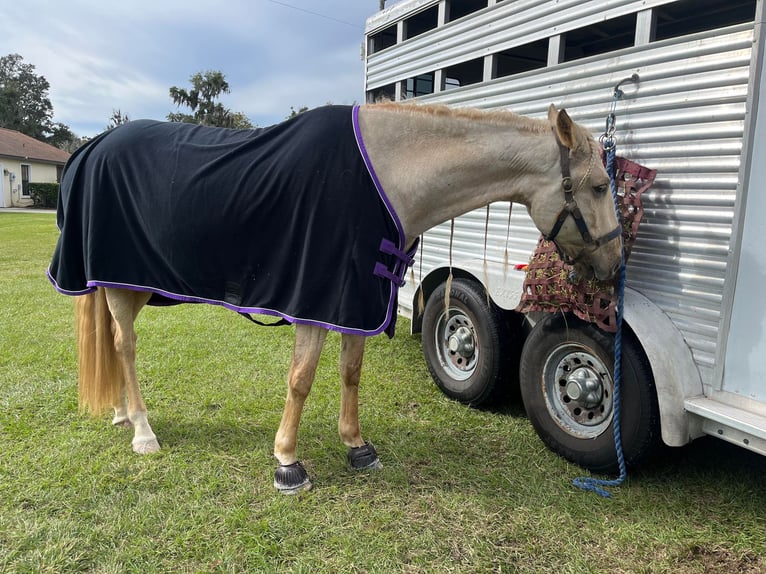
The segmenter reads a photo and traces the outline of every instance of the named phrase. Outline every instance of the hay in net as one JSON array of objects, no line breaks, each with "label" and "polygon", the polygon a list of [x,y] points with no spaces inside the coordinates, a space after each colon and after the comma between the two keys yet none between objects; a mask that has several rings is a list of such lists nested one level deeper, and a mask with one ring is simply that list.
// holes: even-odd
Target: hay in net
[{"label": "hay in net", "polygon": [[[571,312],[584,321],[596,323],[603,331],[616,332],[617,278],[612,281],[602,281],[595,279],[585,279],[574,275],[574,268],[561,259],[553,242],[541,237],[527,268],[522,298],[516,311],[526,313],[534,311],[557,312]],[[643,212],[641,196],[654,182],[657,170],[651,170],[624,158],[616,157],[615,162],[615,179],[617,184],[618,202],[621,218],[626,263],[634,244]]]}]

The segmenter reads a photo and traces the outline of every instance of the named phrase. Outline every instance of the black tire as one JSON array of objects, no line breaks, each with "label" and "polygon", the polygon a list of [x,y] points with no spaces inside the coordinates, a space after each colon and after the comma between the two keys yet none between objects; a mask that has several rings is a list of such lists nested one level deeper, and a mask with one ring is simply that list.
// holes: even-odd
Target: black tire
[{"label": "black tire", "polygon": [[[537,324],[530,333],[522,352],[520,374],[521,393],[527,414],[537,433],[549,448],[566,459],[596,473],[615,473],[619,471],[613,433],[613,393],[614,337],[589,324],[572,317],[558,314],[548,316]],[[634,468],[647,459],[660,445],[659,408],[654,380],[651,368],[636,338],[629,329],[624,328],[622,337],[621,418],[622,447],[627,466]]]},{"label": "black tire", "polygon": [[503,352],[508,339],[506,324],[502,313],[487,297],[486,290],[477,282],[465,279],[454,279],[450,290],[449,313],[445,307],[446,283],[441,284],[428,299],[424,313],[422,327],[422,347],[428,368],[435,383],[444,394],[451,398],[474,407],[484,405],[497,398],[506,385],[509,373],[509,354]]}]

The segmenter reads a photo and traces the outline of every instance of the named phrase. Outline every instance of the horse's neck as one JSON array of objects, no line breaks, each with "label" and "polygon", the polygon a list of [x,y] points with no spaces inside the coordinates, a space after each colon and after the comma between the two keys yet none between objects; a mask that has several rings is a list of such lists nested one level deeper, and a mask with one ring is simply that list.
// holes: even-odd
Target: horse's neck
[{"label": "horse's neck", "polygon": [[402,222],[408,245],[429,228],[467,212],[498,200],[508,200],[530,206],[532,192],[549,183],[550,173],[555,173],[558,158],[555,140],[545,128],[532,129],[509,122],[489,121],[444,113],[437,114],[399,109],[395,106],[363,106],[360,111],[360,126],[367,151],[387,196]]}]

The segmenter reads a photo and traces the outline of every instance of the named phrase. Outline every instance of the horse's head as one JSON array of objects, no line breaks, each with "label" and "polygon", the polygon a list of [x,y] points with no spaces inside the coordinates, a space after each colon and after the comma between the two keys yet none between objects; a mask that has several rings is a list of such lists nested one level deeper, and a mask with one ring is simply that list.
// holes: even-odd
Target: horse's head
[{"label": "horse's head", "polygon": [[559,250],[578,272],[586,276],[594,275],[601,280],[611,279],[619,269],[622,247],[621,228],[617,220],[609,179],[601,161],[600,148],[588,130],[573,122],[565,110],[558,111],[552,104],[547,114],[558,149],[558,168],[551,173],[551,185],[537,193],[530,206],[530,214],[547,239],[554,241]]}]

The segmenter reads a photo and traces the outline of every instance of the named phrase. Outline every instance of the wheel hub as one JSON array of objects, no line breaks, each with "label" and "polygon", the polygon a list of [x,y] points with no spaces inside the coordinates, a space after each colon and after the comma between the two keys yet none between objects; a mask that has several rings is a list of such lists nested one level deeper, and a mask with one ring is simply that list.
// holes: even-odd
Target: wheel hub
[{"label": "wheel hub", "polygon": [[603,396],[603,389],[597,373],[588,367],[579,367],[567,377],[565,388],[566,395],[573,401],[578,401],[585,408],[593,408],[600,404]]},{"label": "wheel hub", "polygon": [[477,364],[479,353],[474,325],[468,316],[457,309],[451,308],[448,313],[443,313],[438,320],[436,328],[436,347],[440,362],[451,377],[458,381],[468,380],[474,372]]},{"label": "wheel hub", "polygon": [[568,433],[585,438],[594,438],[606,430],[610,424],[613,409],[612,390],[613,383],[608,368],[593,352],[579,345],[570,343],[561,346],[552,353],[544,367],[546,392],[546,402],[553,419]]},{"label": "wheel hub", "polygon": [[473,355],[475,348],[475,344],[473,335],[470,329],[465,326],[460,326],[453,334],[449,336],[448,344],[449,352],[456,353],[465,358],[469,358]]}]

